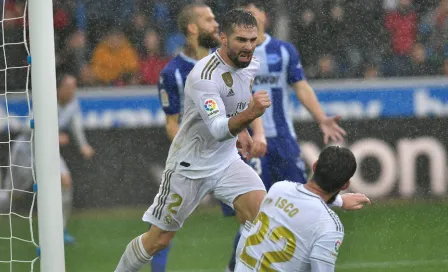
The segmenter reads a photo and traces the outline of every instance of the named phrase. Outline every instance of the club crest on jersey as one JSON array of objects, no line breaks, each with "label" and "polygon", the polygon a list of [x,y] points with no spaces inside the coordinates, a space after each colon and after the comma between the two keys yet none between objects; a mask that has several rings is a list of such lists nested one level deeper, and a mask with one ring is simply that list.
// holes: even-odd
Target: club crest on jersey
[{"label": "club crest on jersey", "polygon": [[215,100],[213,99],[206,99],[204,103],[204,107],[206,111],[209,118],[212,118],[220,113],[219,108]]},{"label": "club crest on jersey", "polygon": [[233,84],[233,80],[232,76],[230,72],[226,72],[222,74],[222,78],[226,85],[230,88],[232,88]]},{"label": "club crest on jersey", "polygon": [[166,217],[165,215],[164,222],[165,224],[169,225],[173,223],[173,219],[171,215],[169,213]]}]

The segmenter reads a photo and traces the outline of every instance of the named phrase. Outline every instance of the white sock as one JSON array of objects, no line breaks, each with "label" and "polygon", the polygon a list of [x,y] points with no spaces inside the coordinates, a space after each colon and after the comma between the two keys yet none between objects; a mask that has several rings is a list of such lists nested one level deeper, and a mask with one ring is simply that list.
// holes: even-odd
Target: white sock
[{"label": "white sock", "polygon": [[67,189],[63,188],[62,191],[62,203],[63,221],[63,225],[66,229],[68,220],[71,214],[73,202],[73,190],[71,189]]},{"label": "white sock", "polygon": [[132,240],[127,246],[125,251],[121,258],[119,263],[115,271],[116,272],[136,272],[138,271],[151,261],[152,257],[146,251],[143,246],[142,241],[142,235]]}]

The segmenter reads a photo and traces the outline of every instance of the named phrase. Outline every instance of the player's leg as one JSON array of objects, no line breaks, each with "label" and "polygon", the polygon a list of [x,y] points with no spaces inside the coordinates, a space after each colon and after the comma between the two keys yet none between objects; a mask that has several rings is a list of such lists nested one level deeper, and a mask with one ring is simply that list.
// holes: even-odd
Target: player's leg
[{"label": "player's leg", "polygon": [[68,221],[70,217],[72,209],[73,203],[73,184],[71,174],[66,163],[64,159],[60,155],[60,162],[61,184],[62,206],[63,219],[64,233],[64,242],[67,244],[71,244],[75,242],[75,238],[67,232],[67,227]]},{"label": "player's leg", "polygon": [[282,147],[280,148],[283,150],[288,150],[288,152],[283,152],[283,153],[278,150],[278,163],[273,167],[276,167],[277,181],[287,180],[304,184],[307,182],[307,178],[306,167],[305,163],[301,156],[300,148],[296,140],[291,138],[284,138],[281,143]]},{"label": "player's leg", "polygon": [[194,210],[199,205],[200,201],[205,195],[211,191],[212,187],[204,186],[206,179],[192,180],[178,174],[175,171],[168,169],[164,173],[162,182],[153,203],[143,216],[143,221],[150,223],[151,227],[149,231],[137,237],[129,243],[115,271],[118,272],[127,272],[138,271],[146,264],[150,262],[155,254],[168,247],[175,235],[176,231],[182,227],[184,221]]},{"label": "player's leg", "polygon": [[216,197],[228,205],[234,208],[237,212],[241,213],[243,220],[253,221],[258,213],[262,201],[266,193],[265,187],[256,172],[248,165],[241,160],[237,160],[218,176],[218,182],[215,188],[214,193]]},{"label": "player's leg", "polygon": [[[272,183],[271,179],[272,175],[270,175],[271,172],[269,168],[269,161],[271,157],[269,155],[269,150],[267,154],[264,158],[253,158],[247,162],[257,174],[261,177],[267,191]],[[241,232],[244,228],[245,220],[243,216],[239,216],[241,217],[237,220],[240,222],[240,227],[237,232],[234,238],[231,257],[227,266],[227,271],[234,271],[236,263],[236,252],[237,246],[241,236]],[[269,149],[269,144],[268,147]]]},{"label": "player's leg", "polygon": [[[170,248],[171,250],[172,244],[171,242],[170,244],[167,248],[163,249],[155,254],[151,262],[151,272],[165,272],[166,270],[168,255]],[[149,229],[151,228],[151,224],[150,223]]]},{"label": "player's leg", "polygon": [[[4,213],[10,209],[10,204],[11,198],[20,198],[24,193],[20,192],[20,190],[25,191],[29,190],[33,183],[31,164],[32,159],[31,144],[27,142],[16,142],[12,144],[10,163],[11,167],[8,168],[6,172],[0,188],[6,191],[0,191],[0,210]],[[20,136],[15,140],[22,141],[30,140],[24,136]],[[14,188],[14,192],[8,191]]]}]

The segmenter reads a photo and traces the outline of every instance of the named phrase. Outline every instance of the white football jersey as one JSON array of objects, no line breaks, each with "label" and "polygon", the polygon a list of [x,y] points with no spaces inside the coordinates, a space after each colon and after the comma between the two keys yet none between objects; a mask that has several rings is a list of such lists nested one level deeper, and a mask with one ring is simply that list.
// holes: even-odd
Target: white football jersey
[{"label": "white football jersey", "polygon": [[344,233],[343,226],[338,217],[319,196],[305,189],[303,185],[287,181],[282,181],[274,184],[270,189],[261,206],[260,211],[254,224],[242,238],[239,245],[237,263],[235,271],[239,272],[252,271],[280,271],[291,272],[320,271],[333,271],[340,246],[343,240]]},{"label": "white football jersey", "polygon": [[252,93],[251,87],[255,74],[259,67],[259,62],[253,59],[248,67],[241,69],[232,67],[225,63],[217,51],[198,62],[188,76],[184,89],[185,95],[183,119],[178,132],[171,144],[167,160],[167,167],[176,167],[177,172],[191,179],[196,179],[210,176],[224,169],[236,160],[240,159],[236,146],[237,138],[230,134],[227,127],[227,136],[223,139],[219,140],[215,137],[217,132],[213,130],[218,122],[225,121],[245,110],[248,106]]}]

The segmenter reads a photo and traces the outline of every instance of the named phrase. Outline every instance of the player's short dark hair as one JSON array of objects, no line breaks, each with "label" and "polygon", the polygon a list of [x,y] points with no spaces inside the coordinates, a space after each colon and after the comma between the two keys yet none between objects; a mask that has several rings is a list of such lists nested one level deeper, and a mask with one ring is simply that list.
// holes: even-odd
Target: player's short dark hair
[{"label": "player's short dark hair", "polygon": [[257,8],[265,12],[266,12],[271,3],[271,1],[263,0],[240,0],[236,3],[238,3],[237,7],[243,7],[243,8],[253,5]]},{"label": "player's short dark hair", "polygon": [[228,12],[224,15],[224,20],[222,24],[222,31],[228,35],[230,35],[233,31],[234,27],[238,26],[251,27],[257,27],[257,22],[255,17],[250,13],[242,9],[238,8],[237,9],[233,9]]},{"label": "player's short dark hair", "polygon": [[188,25],[191,24],[196,17],[195,13],[195,9],[198,8],[204,7],[208,7],[206,4],[202,3],[192,3],[183,7],[178,16],[177,23],[179,31],[180,31],[185,35],[189,34],[188,33]]},{"label": "player's short dark hair", "polygon": [[331,146],[326,148],[320,153],[314,173],[312,179],[323,190],[328,193],[333,193],[339,191],[354,174],[357,168],[357,163],[354,154],[347,148],[336,146]]}]

